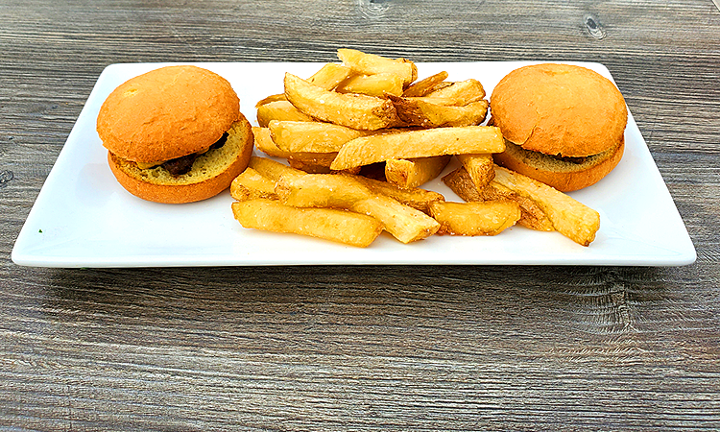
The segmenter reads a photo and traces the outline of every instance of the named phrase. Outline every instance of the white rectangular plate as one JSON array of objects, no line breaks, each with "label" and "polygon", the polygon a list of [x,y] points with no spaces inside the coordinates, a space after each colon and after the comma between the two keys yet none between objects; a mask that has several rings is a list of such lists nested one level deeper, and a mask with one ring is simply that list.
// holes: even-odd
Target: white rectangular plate
[{"label": "white rectangular plate", "polygon": [[[570,195],[596,210],[601,214],[601,227],[594,242],[588,247],[581,247],[558,233],[537,232],[517,226],[494,237],[435,236],[406,246],[384,233],[368,248],[361,249],[312,238],[244,229],[234,220],[230,207],[232,200],[228,192],[203,202],[181,205],[165,205],[142,201],[126,192],[115,180],[107,165],[106,152],[94,128],[101,103],[115,87],[132,77],[167,64],[115,64],[107,67],[100,76],[40,193],[14,246],[11,259],[18,265],[49,267],[138,267],[193,266],[421,264],[579,265],[665,266],[690,264],[696,260],[695,250],[680,216],[632,116],[627,124],[625,155],[615,170],[597,184]],[[214,71],[229,80],[240,97],[242,112],[256,125],[254,104],[265,96],[282,92],[283,75],[287,71],[300,76],[309,76],[322,66],[316,63],[202,63],[197,65]],[[421,78],[443,70],[449,71],[449,80],[480,79],[489,95],[498,81],[510,71],[528,63],[522,62],[474,62],[470,63],[418,63]],[[438,179],[423,187],[441,192],[449,201],[461,201]],[[596,63],[578,63],[611,78],[608,68]]]}]

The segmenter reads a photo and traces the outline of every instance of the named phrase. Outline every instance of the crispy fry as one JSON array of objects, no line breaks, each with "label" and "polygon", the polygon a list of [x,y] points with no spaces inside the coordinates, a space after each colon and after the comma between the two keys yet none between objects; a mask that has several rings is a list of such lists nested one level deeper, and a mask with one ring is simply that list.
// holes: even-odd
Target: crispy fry
[{"label": "crispy fry", "polygon": [[372,135],[354,139],[344,145],[331,165],[331,169],[338,170],[394,159],[404,159],[458,154],[491,153],[503,152],[505,145],[502,136],[498,128],[485,126],[471,126],[467,127],[443,128],[409,131]]},{"label": "crispy fry", "polygon": [[445,70],[436,74],[423,79],[412,84],[403,92],[402,96],[407,97],[420,97],[425,96],[429,93],[440,83],[447,79],[448,74]]},{"label": "crispy fry", "polygon": [[344,64],[360,74],[369,75],[380,73],[392,73],[399,76],[403,79],[403,85],[407,86],[417,79],[417,66],[412,62],[405,59],[391,59],[372,54],[368,54],[354,49],[338,49],[338,57]]},{"label": "crispy fry", "polygon": [[395,74],[389,73],[380,73],[372,75],[355,75],[351,76],[337,86],[335,91],[342,93],[356,93],[379,97],[383,97],[387,94],[391,94],[399,97],[403,92],[403,82],[402,78]]},{"label": "crispy fry", "polygon": [[332,90],[339,84],[348,78],[352,74],[352,70],[348,67],[337,63],[327,63],[311,77],[307,81],[311,84],[326,90]]},{"label": "crispy fry", "polygon": [[520,218],[521,214],[518,203],[509,201],[468,202],[464,203],[438,201],[430,204],[431,215],[441,224],[440,234],[445,234],[471,236],[484,235],[496,235],[515,224]]},{"label": "crispy fry", "polygon": [[460,100],[460,105],[464,105],[482,100],[487,95],[481,83],[475,79],[469,79],[464,81],[455,82],[450,85],[434,90],[426,95],[429,97],[452,98]]},{"label": "crispy fry", "polygon": [[443,182],[455,193],[464,200],[469,202],[482,201],[507,200],[513,201],[519,204],[521,213],[521,217],[517,224],[527,228],[540,231],[554,231],[554,227],[545,213],[533,200],[518,194],[496,182],[492,180],[484,189],[478,190],[470,176],[464,167],[461,167],[442,178]]},{"label": "crispy fry", "polygon": [[275,182],[263,176],[258,172],[252,168],[248,167],[239,175],[235,178],[231,184],[230,189],[231,196],[238,201],[244,201],[250,199],[264,198],[267,199],[277,199],[274,189],[275,187]]},{"label": "crispy fry", "polygon": [[294,106],[306,114],[321,120],[360,130],[375,130],[384,128],[397,122],[397,114],[391,101],[366,95],[352,94],[343,94],[322,89],[311,84],[291,74],[286,73],[284,82],[285,88],[285,95]]},{"label": "crispy fry", "polygon": [[287,159],[290,166],[296,169],[312,174],[326,174],[332,172],[330,165],[337,153],[315,153],[299,152],[290,154]]},{"label": "crispy fry", "polygon": [[495,181],[523,196],[530,198],[538,204],[547,215],[557,231],[581,245],[588,246],[594,239],[600,224],[600,217],[598,212],[573,199],[569,196],[545,184],[501,167],[495,167]]},{"label": "crispy fry", "polygon": [[279,148],[272,139],[269,128],[264,127],[253,127],[254,143],[256,149],[263,152],[272,157],[287,158],[289,153]]},{"label": "crispy fry", "polygon": [[258,199],[232,203],[232,210],[235,218],[243,227],[283,233],[293,233],[320,238],[358,247],[368,247],[382,231],[382,224],[372,217],[343,210],[320,208],[297,208],[284,205],[274,200]]},{"label": "crispy fry", "polygon": [[307,174],[300,170],[288,166],[282,163],[264,157],[252,156],[248,166],[254,169],[263,176],[275,182],[282,176],[299,176]]},{"label": "crispy fry", "polygon": [[407,243],[425,238],[435,233],[441,227],[435,220],[420,211],[405,205],[387,196],[375,193],[363,184],[349,176],[337,175],[308,175],[300,177],[296,176],[282,177],[278,180],[275,190],[282,202],[288,205],[303,207],[327,207],[342,208],[369,215],[381,221],[387,231],[403,243]]},{"label": "crispy fry", "polygon": [[281,101],[287,101],[287,100],[284,94],[275,94],[266,97],[256,103],[255,108],[258,108],[263,105],[274,102]]},{"label": "crispy fry", "polygon": [[386,181],[401,188],[410,188],[419,186],[437,177],[447,165],[451,157],[450,155],[409,159],[391,159],[386,161],[385,170]]},{"label": "crispy fry", "polygon": [[367,135],[367,132],[361,131],[329,123],[319,122],[308,122],[278,121],[274,120],[269,123],[269,128],[273,140],[280,149],[292,153],[302,152],[315,153],[337,153],[344,144],[352,139]]},{"label": "crispy fry", "polygon": [[397,97],[389,95],[396,109],[398,118],[409,126],[417,126],[425,128],[429,128],[478,125],[484,121],[487,114],[488,104],[487,100],[481,100],[460,106],[456,106],[444,101],[457,101],[451,98],[417,98]]},{"label": "crispy fry", "polygon": [[305,121],[309,122],[314,120],[313,118],[301,112],[286,100],[265,103],[257,108],[257,117],[258,125],[266,128],[271,120],[290,121]]},{"label": "crispy fry", "polygon": [[466,169],[478,191],[486,187],[494,177],[494,162],[491,154],[467,154],[465,155],[457,155],[458,159]]},{"label": "crispy fry", "polygon": [[429,204],[435,201],[444,201],[445,199],[443,195],[437,192],[414,187],[410,188],[401,188],[393,184],[383,181],[369,178],[362,176],[352,176],[376,193],[388,196],[404,204],[419,210],[430,215]]}]

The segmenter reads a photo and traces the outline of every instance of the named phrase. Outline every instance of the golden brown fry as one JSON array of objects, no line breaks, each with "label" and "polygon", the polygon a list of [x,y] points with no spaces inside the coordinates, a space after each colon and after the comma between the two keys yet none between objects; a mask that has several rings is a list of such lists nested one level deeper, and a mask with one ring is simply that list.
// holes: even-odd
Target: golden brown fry
[{"label": "golden brown fry", "polygon": [[382,224],[372,217],[343,210],[320,208],[297,208],[284,205],[275,200],[253,199],[240,202],[232,202],[232,210],[235,218],[244,227],[276,232],[300,234],[333,241],[357,247],[368,247],[382,231]]},{"label": "golden brown fry", "polygon": [[327,63],[311,77],[307,81],[311,84],[326,90],[332,90],[351,75],[352,71],[350,68],[340,64],[334,63]]},{"label": "golden brown fry", "polygon": [[459,100],[459,105],[464,105],[482,100],[487,95],[481,83],[475,79],[470,79],[465,81],[455,82],[450,85],[434,90],[427,95],[428,97],[451,98]]},{"label": "golden brown fry", "polygon": [[414,63],[406,59],[391,59],[372,54],[368,54],[354,49],[338,49],[338,57],[344,64],[360,74],[369,75],[381,73],[392,73],[401,77],[403,81],[403,85],[407,86],[417,79],[417,68]]},{"label": "golden brown fry", "polygon": [[419,240],[434,234],[441,227],[435,220],[420,211],[405,205],[387,196],[375,193],[363,184],[349,176],[339,175],[312,175],[300,176],[281,177],[278,181],[275,190],[282,202],[288,205],[303,207],[327,207],[342,208],[369,215],[381,221],[387,231],[400,241],[406,243]]},{"label": "golden brown fry", "polygon": [[503,152],[505,146],[503,138],[498,128],[486,126],[471,126],[463,127],[428,129],[371,135],[354,139],[344,145],[331,165],[331,169],[338,170],[375,163],[392,159],[404,159],[458,154],[491,153]]},{"label": "golden brown fry", "polygon": [[421,97],[425,96],[429,93],[439,84],[449,77],[447,71],[443,71],[423,79],[412,84],[403,92],[402,96],[407,97]]},{"label": "golden brown fry", "polygon": [[258,172],[252,168],[248,167],[239,175],[235,178],[231,184],[230,189],[231,196],[238,201],[261,198],[268,199],[278,199],[274,191],[275,186],[275,182],[263,176]]},{"label": "golden brown fry", "polygon": [[437,192],[414,187],[410,188],[401,188],[393,184],[383,181],[369,178],[362,176],[352,176],[376,193],[388,196],[404,204],[419,210],[430,215],[429,204],[434,201],[444,201],[445,199],[443,195]]},{"label": "golden brown fry", "polygon": [[352,139],[367,135],[366,131],[361,131],[330,123],[318,122],[308,122],[278,121],[274,120],[269,123],[269,128],[273,140],[280,149],[292,153],[302,152],[315,153],[337,153],[344,144]]},{"label": "golden brown fry", "polygon": [[324,121],[359,130],[375,130],[385,128],[397,122],[397,114],[391,101],[366,95],[352,94],[343,94],[322,89],[311,84],[291,74],[287,73],[284,81],[286,98],[298,109],[308,115]]},{"label": "golden brown fry", "polygon": [[557,231],[581,245],[588,246],[594,239],[600,224],[600,217],[598,212],[573,199],[569,196],[545,184],[501,167],[495,167],[495,181],[521,195],[529,198],[536,202],[548,216]]},{"label": "golden brown fry", "polygon": [[248,166],[256,170],[261,175],[275,182],[282,176],[291,176],[293,175],[298,176],[305,175],[306,173],[288,166],[282,163],[264,157],[252,156]]},{"label": "golden brown fry", "polygon": [[443,182],[455,193],[464,200],[469,202],[482,201],[507,200],[513,201],[519,204],[521,212],[521,217],[518,224],[527,228],[540,231],[554,231],[554,227],[545,213],[533,200],[518,194],[494,181],[491,181],[485,188],[478,190],[470,176],[464,167],[461,167],[442,178]]},{"label": "golden brown fry", "polygon": [[451,98],[417,98],[397,97],[389,95],[396,109],[398,118],[409,126],[417,126],[425,128],[429,128],[478,125],[484,121],[488,110],[488,103],[485,99],[460,106],[451,105],[457,101]]},{"label": "golden brown fry", "polygon": [[258,108],[263,105],[274,102],[281,101],[287,101],[287,100],[284,94],[275,94],[267,97],[261,100],[256,103],[255,108]]},{"label": "golden brown fry", "polygon": [[447,165],[451,157],[450,155],[408,159],[391,159],[386,161],[385,170],[386,181],[401,188],[408,188],[417,187],[437,177]]},{"label": "golden brown fry", "polygon": [[337,86],[335,91],[342,93],[353,93],[369,95],[370,96],[383,97],[387,94],[391,94],[399,97],[403,92],[403,83],[402,78],[397,75],[389,73],[381,73],[372,75],[355,75],[351,76]]},{"label": "golden brown fry", "polygon": [[477,189],[480,190],[484,189],[494,177],[494,162],[491,154],[467,154],[465,155],[457,155],[458,159],[465,168],[472,179]]},{"label": "golden brown fry", "polygon": [[309,122],[314,120],[313,118],[301,112],[285,99],[281,101],[275,101],[262,105],[257,108],[257,117],[258,125],[262,127],[267,127],[270,121],[274,120],[287,121],[305,121]]},{"label": "golden brown fry", "polygon": [[287,159],[290,166],[296,169],[312,174],[327,174],[331,172],[330,165],[337,153],[315,153],[299,152],[290,154]]},{"label": "golden brown fry", "polygon": [[287,158],[289,153],[279,148],[272,139],[269,128],[264,127],[253,127],[254,143],[256,149],[263,152],[272,157]]},{"label": "golden brown fry", "polygon": [[484,235],[496,235],[515,224],[520,218],[521,212],[518,204],[511,201],[490,201],[486,202],[468,202],[464,203],[450,202],[433,202],[430,206],[431,214],[441,225],[440,233],[445,234],[471,236]]}]

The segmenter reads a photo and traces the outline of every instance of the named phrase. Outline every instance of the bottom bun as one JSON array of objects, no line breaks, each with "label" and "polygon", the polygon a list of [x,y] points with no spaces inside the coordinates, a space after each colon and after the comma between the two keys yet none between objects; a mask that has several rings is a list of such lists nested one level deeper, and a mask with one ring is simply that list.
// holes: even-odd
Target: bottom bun
[{"label": "bottom bun", "polygon": [[600,154],[589,156],[578,162],[563,160],[537,152],[527,150],[506,140],[506,148],[505,152],[493,155],[496,163],[511,170],[547,184],[562,192],[568,192],[580,189],[596,183],[612,171],[622,158],[624,150],[624,139],[614,147]]},{"label": "bottom bun", "polygon": [[210,150],[197,157],[189,173],[174,177],[162,167],[139,169],[135,163],[126,161],[108,152],[108,159],[111,170],[120,184],[133,195],[149,201],[171,204],[179,204],[199,201],[213,197],[228,188],[233,180],[247,167],[252,153],[254,140],[251,125],[242,115],[241,119],[232,124],[225,143],[222,147]]}]

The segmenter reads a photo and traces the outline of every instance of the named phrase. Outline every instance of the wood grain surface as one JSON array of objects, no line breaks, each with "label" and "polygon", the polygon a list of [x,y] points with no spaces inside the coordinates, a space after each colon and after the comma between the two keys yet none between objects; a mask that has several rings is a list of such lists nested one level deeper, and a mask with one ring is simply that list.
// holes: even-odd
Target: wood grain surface
[{"label": "wood grain surface", "polygon": [[[406,0],[272,1],[2,0],[0,12],[0,430],[76,431],[83,430],[191,431],[224,430],[707,430],[720,430],[720,61],[720,13],[711,0],[629,1],[534,1]],[[633,114],[685,222],[699,255],[695,265],[673,268],[418,266],[355,266],[69,270],[18,267],[10,261],[11,248],[98,75],[107,64],[125,62],[188,61],[331,61],[340,46],[421,61],[519,60],[598,61],[609,67]]]}]

